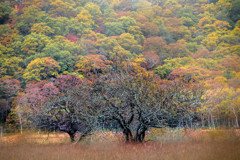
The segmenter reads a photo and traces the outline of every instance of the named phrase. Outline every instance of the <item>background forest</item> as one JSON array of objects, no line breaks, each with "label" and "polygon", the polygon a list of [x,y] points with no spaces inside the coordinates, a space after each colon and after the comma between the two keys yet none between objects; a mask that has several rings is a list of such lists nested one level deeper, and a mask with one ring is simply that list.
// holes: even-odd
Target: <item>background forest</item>
[{"label": "background forest", "polygon": [[[16,131],[23,128],[28,128],[30,123],[33,127],[40,126],[59,128],[66,131],[71,136],[77,122],[88,122],[80,125],[84,128],[89,128],[87,123],[91,122],[97,126],[112,128],[117,122],[127,139],[134,137],[127,126],[138,118],[136,134],[137,141],[142,141],[146,130],[150,127],[172,126],[205,127],[214,128],[220,126],[239,127],[240,119],[240,0],[10,0],[0,1],[0,122],[7,127],[9,131]],[[170,109],[164,109],[167,113],[163,115],[154,115],[159,101],[163,107],[176,106]],[[88,113],[79,115],[78,105],[84,106]],[[71,123],[72,133],[61,125],[67,122]],[[92,117],[101,112],[102,117],[96,122]],[[52,111],[42,109],[43,105],[47,109],[57,107]],[[104,111],[93,107],[105,106]],[[106,122],[116,120],[109,126]],[[93,129],[86,129],[86,133]],[[158,119],[157,125],[154,120]]]}]

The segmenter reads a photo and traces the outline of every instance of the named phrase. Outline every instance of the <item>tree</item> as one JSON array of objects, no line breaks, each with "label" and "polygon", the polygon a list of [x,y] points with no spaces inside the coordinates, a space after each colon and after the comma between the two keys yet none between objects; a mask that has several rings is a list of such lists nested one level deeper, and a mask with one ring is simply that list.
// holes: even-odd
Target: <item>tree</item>
[{"label": "tree", "polygon": [[159,32],[159,29],[157,25],[153,23],[149,22],[147,22],[143,24],[142,23],[141,28],[143,33],[145,37],[157,36]]},{"label": "tree", "polygon": [[104,73],[110,70],[112,66],[112,62],[108,60],[107,59],[104,55],[87,55],[75,65],[76,71],[85,74],[83,75],[88,75],[92,73],[96,75],[99,74]]},{"label": "tree", "polygon": [[21,51],[24,53],[27,53],[27,55],[33,55],[37,53],[41,53],[45,46],[48,44],[52,43],[52,40],[47,36],[40,34],[33,33],[31,34],[30,34],[24,37],[24,39],[23,43],[21,47]]},{"label": "tree", "polygon": [[185,40],[181,39],[182,40],[179,40],[175,43],[170,43],[168,46],[168,56],[172,58],[179,58],[186,57],[190,55],[190,52],[187,47],[187,42]]},{"label": "tree", "polygon": [[53,59],[49,57],[44,57],[46,58],[38,58],[30,62],[27,67],[23,75],[23,78],[27,81],[34,81],[32,80],[39,81],[44,80],[48,78],[55,77],[57,76],[60,69],[60,67],[57,62]]},{"label": "tree", "polygon": [[91,86],[89,82],[78,77],[73,75],[63,75],[49,81],[43,81],[33,84],[28,84],[24,94],[18,100],[18,108],[17,112],[21,114],[21,116],[25,118],[25,122],[30,126],[36,127],[40,129],[45,129],[49,131],[58,130],[65,132],[69,135],[71,141],[74,142],[76,133],[81,131],[81,136],[78,141],[90,133],[96,127],[97,119],[97,108],[98,104],[95,100],[96,98],[94,94],[91,90]]},{"label": "tree", "polygon": [[232,21],[236,23],[240,18],[240,13],[239,9],[240,11],[239,5],[240,7],[240,1],[238,0],[233,0],[232,3],[232,7],[229,12],[229,16]]},{"label": "tree", "polygon": [[199,67],[192,67],[191,65],[191,68],[182,68],[184,67],[175,70],[170,73],[168,77],[168,79],[172,80],[176,79],[180,79],[186,82],[190,82],[188,83],[199,81],[205,79],[209,77],[209,71],[205,69],[203,69]]},{"label": "tree", "polygon": [[134,36],[129,33],[124,33],[120,35],[118,42],[123,48],[133,53],[137,53],[137,54],[141,53],[142,50],[142,46],[138,45],[137,42],[134,38]]},{"label": "tree", "polygon": [[100,82],[101,97],[106,102],[101,112],[102,117],[107,121],[111,123],[117,123],[122,130],[127,142],[142,142],[145,136],[145,132],[150,128],[163,128],[167,126],[174,127],[181,124],[185,119],[191,121],[193,120],[195,107],[199,104],[197,102],[201,96],[201,92],[195,85],[184,87],[184,83],[178,82],[173,82],[165,85],[161,80],[150,73],[143,74],[135,77],[129,75],[125,72],[117,73],[116,72],[108,75]]},{"label": "tree", "polygon": [[24,66],[23,63],[23,59],[18,57],[12,57],[8,58],[3,56],[1,56],[0,61],[0,77],[7,76],[12,76],[17,79],[20,79],[22,77],[23,69],[22,67]]},{"label": "tree", "polygon": [[149,37],[149,39],[148,37],[144,43],[144,46],[143,47],[144,51],[154,51],[158,53],[165,52],[167,43],[166,42],[162,37]]},{"label": "tree", "polygon": [[211,51],[215,50],[218,45],[219,41],[219,37],[217,33],[215,32],[214,32],[210,34],[205,38],[207,39],[202,40],[201,43],[206,46],[209,51]]},{"label": "tree", "polygon": [[31,28],[33,25],[33,24],[42,22],[49,17],[45,15],[43,11],[40,11],[40,9],[34,5],[30,5],[30,6],[24,8],[23,10],[23,14],[19,15],[21,16],[14,15],[14,20],[16,17],[17,23],[15,23],[14,27],[17,28],[22,35],[26,35],[30,33]]},{"label": "tree", "polygon": [[105,32],[107,36],[115,36],[123,34],[125,32],[124,29],[123,24],[120,22],[112,22],[105,24]]},{"label": "tree", "polygon": [[131,25],[132,26],[136,25],[136,22],[134,18],[127,16],[123,16],[117,20],[122,23],[123,27],[123,28],[125,31],[126,33],[128,29]]},{"label": "tree", "polygon": [[[1,111],[2,115],[1,120],[2,122],[6,122],[5,121],[10,110],[11,102],[12,102],[14,98],[17,94],[20,89],[20,82],[18,80],[14,79],[10,78],[12,77],[7,76],[7,77],[0,78],[0,87],[1,95],[0,93],[1,103]],[[6,100],[6,102],[3,101]],[[5,116],[4,114],[5,112]]]},{"label": "tree", "polygon": [[135,36],[133,37],[137,40],[138,44],[143,44],[143,43],[145,39],[145,38],[142,32],[140,27],[138,26],[131,26],[128,28],[128,32],[133,35]]},{"label": "tree", "polygon": [[210,53],[208,49],[198,49],[194,55],[193,54],[193,58],[197,59],[200,58],[211,58],[212,54],[211,56],[211,51]]},{"label": "tree", "polygon": [[221,19],[219,20],[224,20],[228,19],[228,16],[230,11],[232,7],[232,4],[230,0],[220,0],[216,3],[215,8],[216,6],[215,10],[216,18]]},{"label": "tree", "polygon": [[59,65],[61,67],[60,72],[68,71],[71,72],[73,71],[73,67],[75,63],[75,56],[73,56],[70,52],[66,50],[62,50],[57,46],[55,44],[51,44],[49,45],[44,48],[42,53],[44,57],[50,57],[54,59]]},{"label": "tree", "polygon": [[147,38],[144,42],[143,49],[144,52],[151,52],[151,51],[155,53],[159,56],[161,60],[164,60],[166,58],[167,44],[165,40],[161,37],[151,37]]},{"label": "tree", "polygon": [[75,15],[74,9],[73,7],[75,3],[73,2],[75,1],[71,1],[71,3],[65,2],[60,0],[57,0],[53,1],[50,3],[51,9],[49,12],[49,14],[51,14],[53,16],[59,17],[57,16],[69,17]]},{"label": "tree", "polygon": [[113,48],[117,46],[119,46],[119,45],[116,39],[110,38],[112,37],[106,37],[99,39],[97,42],[97,43],[100,49],[101,49],[105,52],[108,53],[113,52]]},{"label": "tree", "polygon": [[79,13],[81,14],[78,14],[76,18],[80,21],[78,22],[82,22],[87,23],[91,25],[93,25],[94,24],[93,17],[89,12],[88,10],[83,10]]},{"label": "tree", "polygon": [[4,24],[9,18],[9,16],[11,12],[12,9],[11,8],[10,4],[8,3],[1,2],[0,5],[0,24]]},{"label": "tree", "polygon": [[44,35],[51,36],[54,32],[54,30],[45,23],[43,22],[34,24],[33,25],[31,28],[31,33],[43,34]]},{"label": "tree", "polygon": [[144,52],[143,54],[144,59],[145,58],[147,62],[146,66],[147,70],[150,70],[154,68],[160,64],[160,57],[152,51],[148,52]]},{"label": "tree", "polygon": [[86,5],[84,7],[85,9],[89,11],[89,12],[93,17],[94,20],[99,19],[97,18],[101,18],[99,17],[103,14],[102,13],[99,6],[96,4],[89,2],[90,3],[86,3]]}]

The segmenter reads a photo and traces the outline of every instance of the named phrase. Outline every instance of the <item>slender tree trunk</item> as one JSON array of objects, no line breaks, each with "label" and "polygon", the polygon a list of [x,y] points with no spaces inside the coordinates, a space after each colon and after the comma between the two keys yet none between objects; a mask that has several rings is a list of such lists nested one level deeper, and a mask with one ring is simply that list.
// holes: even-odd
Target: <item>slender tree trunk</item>
[{"label": "slender tree trunk", "polygon": [[213,115],[211,113],[210,118],[211,116],[211,121],[213,129],[215,129],[215,124]]},{"label": "slender tree trunk", "polygon": [[6,102],[7,100],[7,106],[5,112],[5,121],[7,118],[9,106],[9,98],[7,98]]},{"label": "slender tree trunk", "polygon": [[235,119],[235,124],[237,128],[239,128],[238,117],[236,113],[234,108],[233,107],[233,112]]},{"label": "slender tree trunk", "polygon": [[228,117],[228,126],[230,129],[231,124],[230,126],[230,121]]},{"label": "slender tree trunk", "polygon": [[22,118],[20,113],[18,113],[20,126],[20,133],[22,134],[23,127],[22,124]]},{"label": "slender tree trunk", "polygon": [[201,120],[202,128],[206,127],[204,125],[204,117],[202,113],[201,115]]},{"label": "slender tree trunk", "polygon": [[211,129],[210,116],[209,114],[208,116],[208,125],[209,129]]}]

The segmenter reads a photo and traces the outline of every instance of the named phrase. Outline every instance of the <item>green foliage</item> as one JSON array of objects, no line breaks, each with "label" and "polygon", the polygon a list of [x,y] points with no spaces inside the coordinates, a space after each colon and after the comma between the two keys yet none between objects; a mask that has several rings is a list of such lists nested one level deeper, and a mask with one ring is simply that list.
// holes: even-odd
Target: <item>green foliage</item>
[{"label": "green foliage", "polygon": [[11,14],[12,9],[10,5],[10,3],[8,3],[0,2],[0,24],[2,24],[6,22],[9,18],[10,12]]},{"label": "green foliage", "polygon": [[[108,75],[110,71],[125,70],[134,75],[153,73],[167,82],[185,77],[190,83],[201,82],[209,89],[209,93],[213,93],[215,88],[233,87],[237,91],[240,83],[240,37],[240,0],[201,0],[197,1],[185,0],[105,0],[98,1],[94,0],[89,1],[85,0],[17,0],[19,1],[0,2],[0,78],[10,76],[20,81],[24,88],[32,81],[39,81],[62,75],[72,74],[93,81],[99,77]],[[231,103],[219,98],[198,112],[208,114],[204,118],[213,116],[222,118],[226,121],[234,121],[234,114],[239,115],[238,105],[234,102],[234,111],[229,109],[227,114],[222,115],[217,111],[222,104]],[[221,96],[222,92],[216,92]],[[209,95],[204,95],[209,99]]]},{"label": "green foliage", "polygon": [[159,75],[162,79],[166,79],[170,73],[174,70],[179,68],[185,65],[193,64],[194,63],[194,59],[185,57],[186,58],[176,58],[169,60],[164,60],[164,65],[160,66],[159,66],[155,69],[155,73]]},{"label": "green foliage", "polygon": [[120,35],[125,32],[123,24],[120,22],[113,22],[105,24],[105,32],[107,36],[115,36]]},{"label": "green foliage", "polygon": [[0,36],[3,36],[3,34],[10,34],[11,32],[11,27],[7,24],[3,25],[0,25]]},{"label": "green foliage", "polygon": [[40,11],[40,9],[34,5],[31,5],[23,9],[23,15],[22,13],[19,17],[15,12],[14,18],[15,17],[17,21],[17,23],[13,26],[18,29],[21,34],[25,35],[29,34],[33,25],[33,24],[43,22],[47,19],[49,15],[44,14],[44,12],[42,11]]},{"label": "green foliage", "polygon": [[27,54],[28,55],[34,55],[34,54],[42,52],[43,48],[48,44],[52,43],[52,40],[48,37],[44,35],[40,34],[32,33],[32,34],[25,36],[24,39],[23,43],[21,47],[21,50],[22,52]]},{"label": "green foliage", "polygon": [[46,47],[45,47],[43,51],[44,57],[50,57],[54,59],[54,60],[58,62],[58,63],[61,68],[61,72],[65,71],[72,72],[73,70],[74,62],[75,62],[74,60],[75,58],[69,51],[65,50],[61,50],[55,46],[54,45],[50,45]]}]

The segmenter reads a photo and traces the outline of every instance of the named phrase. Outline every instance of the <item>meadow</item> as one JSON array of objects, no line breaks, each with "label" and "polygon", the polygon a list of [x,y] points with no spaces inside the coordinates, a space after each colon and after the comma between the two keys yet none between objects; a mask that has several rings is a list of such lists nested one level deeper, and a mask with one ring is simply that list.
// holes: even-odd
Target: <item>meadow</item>
[{"label": "meadow", "polygon": [[0,141],[0,159],[3,160],[75,160],[151,160],[240,160],[240,131],[235,129],[225,130],[227,129],[207,130],[189,130],[185,131],[180,129],[170,130],[151,130],[148,134],[144,143],[134,144],[125,144],[123,139],[119,133],[106,131],[97,133],[88,137],[83,141],[77,144],[72,144],[66,134],[52,133],[48,135],[44,133],[40,133],[25,132],[24,134],[4,135]]}]

